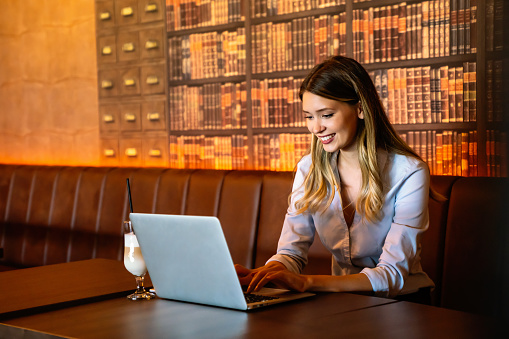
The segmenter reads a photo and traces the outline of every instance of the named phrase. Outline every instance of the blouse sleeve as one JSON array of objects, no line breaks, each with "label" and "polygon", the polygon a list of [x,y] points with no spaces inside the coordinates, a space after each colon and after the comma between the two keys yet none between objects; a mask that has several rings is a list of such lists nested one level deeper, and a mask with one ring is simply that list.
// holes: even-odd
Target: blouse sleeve
[{"label": "blouse sleeve", "polygon": [[380,296],[391,297],[395,296],[402,290],[406,280],[411,272],[413,264],[418,258],[420,250],[420,239],[422,234],[428,227],[429,222],[428,215],[429,180],[429,173],[426,167],[422,166],[411,173],[401,182],[395,196],[394,214],[391,225],[386,237],[378,264],[375,268],[365,268],[360,272],[367,275],[376,294]]},{"label": "blouse sleeve", "polygon": [[293,185],[292,191],[297,193],[292,195],[289,207],[284,220],[282,231],[278,244],[277,253],[267,261],[278,261],[284,264],[288,270],[296,273],[300,273],[307,263],[307,258],[308,250],[314,239],[315,233],[315,228],[312,217],[308,213],[296,214],[295,202],[302,196],[303,192],[302,186],[310,163],[310,158],[305,157],[298,165]]}]

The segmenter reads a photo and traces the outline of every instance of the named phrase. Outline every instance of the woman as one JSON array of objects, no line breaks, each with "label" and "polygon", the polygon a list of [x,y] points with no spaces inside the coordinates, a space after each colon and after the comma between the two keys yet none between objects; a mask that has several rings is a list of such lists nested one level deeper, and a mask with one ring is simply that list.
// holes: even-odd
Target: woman
[{"label": "woman", "polygon": [[[248,286],[248,292],[256,291],[271,281],[278,286],[300,291],[373,292],[376,296],[395,297],[401,295],[428,295],[433,283],[420,267],[420,239],[428,224],[429,169],[420,158],[397,134],[389,123],[373,83],[364,68],[353,59],[337,56],[316,65],[303,82],[299,92],[308,129],[312,134],[311,150],[297,165],[292,193],[276,254],[262,267],[252,270],[236,265],[241,284]],[[307,262],[307,252],[314,239],[315,231],[333,256],[332,275],[300,275]]]}]

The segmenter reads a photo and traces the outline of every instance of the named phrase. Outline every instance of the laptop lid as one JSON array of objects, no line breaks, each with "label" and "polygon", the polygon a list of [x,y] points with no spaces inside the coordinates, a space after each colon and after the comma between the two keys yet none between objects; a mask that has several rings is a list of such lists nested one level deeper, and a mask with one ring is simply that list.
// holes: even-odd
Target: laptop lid
[{"label": "laptop lid", "polygon": [[[130,218],[149,272],[153,284],[158,296],[163,298],[243,310],[251,308],[246,302],[219,220],[215,217],[179,215],[174,215],[131,213]],[[279,302],[314,295],[310,293],[294,293],[282,289],[284,296],[271,302]],[[269,302],[260,302],[253,306],[263,306]],[[270,290],[269,295],[279,294]]]}]

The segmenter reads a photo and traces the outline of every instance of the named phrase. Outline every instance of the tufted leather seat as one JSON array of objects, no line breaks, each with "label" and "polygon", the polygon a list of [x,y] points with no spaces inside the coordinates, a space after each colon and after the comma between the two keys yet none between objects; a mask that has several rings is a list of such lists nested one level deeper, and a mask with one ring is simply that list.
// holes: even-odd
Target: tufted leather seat
[{"label": "tufted leather seat", "polygon": [[[122,259],[123,248],[122,221],[128,219],[129,207],[125,178],[130,178],[134,212],[217,216],[221,220],[233,261],[249,267],[261,266],[275,253],[287,206],[287,199],[292,187],[293,173],[261,171],[225,171],[149,168],[115,168],[0,165],[0,246],[3,250],[3,256],[0,260],[0,271],[5,270],[95,258]],[[509,282],[507,264],[509,256],[506,244],[509,239],[508,178],[467,178],[432,176],[431,183],[434,190],[446,197],[445,201],[430,200],[430,228],[423,236],[421,259],[423,268],[436,283],[433,299],[434,305],[493,315],[507,314],[507,307],[502,307],[501,301],[508,303],[508,294],[505,289]],[[309,263],[304,272],[310,274],[331,274],[331,256],[317,238],[309,252]]]}]

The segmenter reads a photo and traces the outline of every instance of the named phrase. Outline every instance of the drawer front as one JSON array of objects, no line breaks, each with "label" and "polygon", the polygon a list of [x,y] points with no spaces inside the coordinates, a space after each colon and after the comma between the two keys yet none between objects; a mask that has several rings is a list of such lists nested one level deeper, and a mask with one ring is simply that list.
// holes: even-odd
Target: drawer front
[{"label": "drawer front", "polygon": [[140,43],[140,49],[141,59],[147,59],[164,58],[164,46],[163,44],[164,30],[161,28],[157,29],[153,29],[140,31],[139,35]]},{"label": "drawer front", "polygon": [[120,71],[119,78],[120,86],[119,84],[120,90],[120,95],[140,95],[140,81],[139,68],[134,66],[134,68],[124,69]]},{"label": "drawer front", "polygon": [[115,0],[116,19],[117,25],[121,26],[128,25],[133,25],[138,23],[138,17],[139,17],[137,0]]},{"label": "drawer front", "polygon": [[137,31],[133,32],[127,32],[119,33],[117,39],[118,61],[121,62],[128,61],[139,60],[140,53],[140,49],[138,33]]},{"label": "drawer front", "polygon": [[101,141],[101,164],[108,166],[118,166],[120,160],[119,147],[119,143],[117,138],[110,139],[102,138]]},{"label": "drawer front", "polygon": [[98,63],[115,63],[117,60],[117,52],[116,39],[115,35],[106,36],[98,37]]},{"label": "drawer front", "polygon": [[165,89],[165,85],[164,80],[165,79],[164,66],[160,65],[161,66],[146,66],[142,68],[141,72],[142,82],[141,86],[142,90],[142,94],[146,95],[149,94],[163,94]]},{"label": "drawer front", "polygon": [[107,1],[96,1],[96,21],[98,30],[110,28],[115,26],[115,21],[116,16],[115,15],[114,4],[113,0]]},{"label": "drawer front", "polygon": [[99,93],[100,97],[110,97],[117,96],[119,93],[118,75],[117,71],[113,70],[103,70],[98,72],[98,81]]},{"label": "drawer front", "polygon": [[144,102],[142,105],[142,125],[143,131],[163,131],[167,129],[166,120],[166,101],[154,101],[152,102]]},{"label": "drawer front", "polygon": [[127,104],[120,104],[120,128],[122,132],[129,131],[141,131],[141,127],[142,123],[140,117],[140,103],[131,103]]},{"label": "drawer front", "polygon": [[165,16],[166,8],[164,3],[160,0],[140,0],[139,3],[140,23],[144,23],[157,21],[164,20]]},{"label": "drawer front", "polygon": [[119,139],[120,159],[120,163],[125,166],[142,166],[142,140],[138,138],[131,138],[127,139]]},{"label": "drawer front", "polygon": [[150,167],[152,166],[157,167],[168,167],[168,139],[163,137],[157,138],[144,137],[142,145],[143,153],[143,162],[145,166]]},{"label": "drawer front", "polygon": [[118,132],[120,124],[119,117],[119,111],[120,109],[118,105],[114,104],[108,105],[102,105],[99,107],[100,117],[100,132],[107,133]]}]

